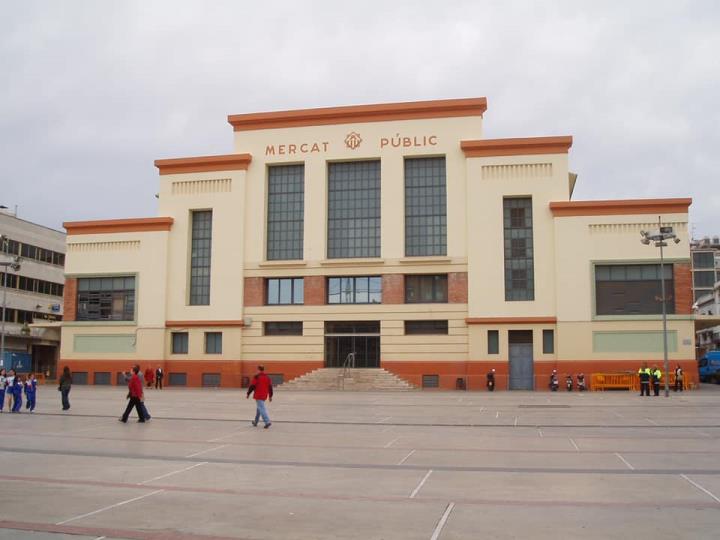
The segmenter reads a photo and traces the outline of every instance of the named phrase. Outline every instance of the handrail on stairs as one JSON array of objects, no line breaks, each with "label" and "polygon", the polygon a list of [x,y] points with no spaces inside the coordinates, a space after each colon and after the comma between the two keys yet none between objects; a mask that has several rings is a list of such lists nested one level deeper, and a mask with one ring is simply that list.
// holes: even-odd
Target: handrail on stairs
[{"label": "handrail on stairs", "polygon": [[345,379],[347,375],[348,369],[353,368],[354,370],[356,361],[355,356],[356,352],[350,352],[347,356],[343,364],[343,369],[341,379],[341,389],[344,390],[345,386]]}]

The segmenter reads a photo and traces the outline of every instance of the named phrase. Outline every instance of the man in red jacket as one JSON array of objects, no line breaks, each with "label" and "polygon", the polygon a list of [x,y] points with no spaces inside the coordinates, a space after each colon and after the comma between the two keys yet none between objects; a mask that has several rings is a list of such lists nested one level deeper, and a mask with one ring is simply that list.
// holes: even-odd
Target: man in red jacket
[{"label": "man in red jacket", "polygon": [[129,393],[129,401],[125,411],[119,420],[125,424],[134,405],[139,418],[138,422],[143,423],[146,421],[142,410],[143,386],[138,374],[140,370],[139,366],[135,365],[132,369],[132,375],[128,383]]},{"label": "man in red jacket", "polygon": [[265,424],[263,428],[267,429],[271,426],[271,422],[265,406],[265,400],[268,399],[272,403],[273,391],[272,384],[270,379],[264,372],[264,366],[260,365],[258,368],[258,373],[254,376],[250,386],[247,392],[246,399],[250,397],[250,394],[254,392],[254,398],[256,401],[256,415],[252,425],[257,426],[261,416]]}]

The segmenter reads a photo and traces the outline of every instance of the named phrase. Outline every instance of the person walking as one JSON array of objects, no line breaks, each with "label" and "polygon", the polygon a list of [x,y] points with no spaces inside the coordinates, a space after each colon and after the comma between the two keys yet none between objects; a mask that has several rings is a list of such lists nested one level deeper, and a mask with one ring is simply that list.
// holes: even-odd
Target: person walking
[{"label": "person walking", "polygon": [[683,390],[683,380],[684,376],[683,372],[682,367],[678,364],[675,370],[675,376],[674,391],[677,392],[678,390],[682,392]]},{"label": "person walking", "polygon": [[158,389],[158,388],[162,390],[163,386],[163,382],[164,372],[163,370],[159,365],[155,371],[155,388]]},{"label": "person walking", "polygon": [[662,378],[662,372],[657,366],[653,366],[652,374],[652,381],[654,396],[659,396],[660,386],[660,382]]},{"label": "person walking", "polygon": [[260,418],[262,416],[265,430],[271,426],[271,421],[267,412],[265,401],[266,399],[272,402],[273,392],[272,384],[270,379],[264,371],[264,366],[258,365],[258,372],[253,378],[250,386],[247,392],[246,398],[247,400],[252,392],[256,403],[256,413],[254,421],[252,421],[252,426],[257,426]]},{"label": "person walking", "polygon": [[13,406],[14,406],[13,397],[14,396],[13,391],[14,381],[16,377],[15,370],[11,368],[7,373],[5,382],[6,392],[8,411],[12,412]]},{"label": "person walking", "polygon": [[143,423],[146,421],[142,406],[143,395],[143,385],[139,375],[140,369],[138,365],[132,367],[132,374],[130,377],[128,384],[129,391],[128,395],[129,401],[123,414],[119,421],[126,423],[133,407],[135,407],[138,417],[138,422]]},{"label": "person walking", "polygon": [[62,406],[62,410],[70,410],[69,394],[71,389],[72,383],[72,375],[68,366],[65,366],[59,382],[59,386],[58,389],[61,393]]},{"label": "person walking", "polygon": [[33,412],[36,405],[37,380],[33,373],[30,373],[27,378],[24,389],[26,397],[26,408]]},{"label": "person walking", "polygon": [[638,368],[638,377],[640,377],[640,395],[650,397],[650,369],[645,362],[639,370]]},{"label": "person walking", "polygon": [[22,404],[22,395],[24,384],[20,376],[16,375],[14,370],[11,370],[15,375],[12,388],[13,402],[13,407],[11,411],[12,413],[16,413],[21,412]]}]

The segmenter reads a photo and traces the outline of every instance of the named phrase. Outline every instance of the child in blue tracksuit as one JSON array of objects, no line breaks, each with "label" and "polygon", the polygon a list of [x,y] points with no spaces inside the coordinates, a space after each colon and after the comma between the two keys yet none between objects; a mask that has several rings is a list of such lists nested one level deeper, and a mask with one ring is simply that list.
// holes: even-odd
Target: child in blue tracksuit
[{"label": "child in blue tracksuit", "polygon": [[3,412],[4,402],[5,398],[6,384],[6,378],[7,374],[5,369],[3,367],[0,371],[0,412]]},{"label": "child in blue tracksuit", "polygon": [[21,411],[22,403],[22,399],[23,383],[19,375],[15,375],[13,382],[12,390],[13,398],[13,407],[11,412],[15,413]]},{"label": "child in blue tracksuit", "polygon": [[37,379],[35,377],[33,373],[30,373],[27,378],[25,382],[24,389],[26,397],[26,408],[33,412],[36,404]]}]

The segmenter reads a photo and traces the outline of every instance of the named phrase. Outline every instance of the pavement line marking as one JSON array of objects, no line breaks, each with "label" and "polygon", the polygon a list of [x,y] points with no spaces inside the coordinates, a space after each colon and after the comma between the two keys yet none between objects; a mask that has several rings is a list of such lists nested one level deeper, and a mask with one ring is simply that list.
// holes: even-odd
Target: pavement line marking
[{"label": "pavement line marking", "polygon": [[616,456],[631,470],[635,470],[635,468],[626,460],[618,453],[616,451],[615,456]]},{"label": "pavement line marking", "polygon": [[478,414],[482,413],[485,409],[485,407],[481,407],[478,412]]},{"label": "pavement line marking", "polygon": [[575,439],[570,438],[569,440],[575,449],[575,450],[579,452],[580,450],[578,446],[574,440]]},{"label": "pavement line marking", "polygon": [[72,521],[95,515],[104,511],[124,505],[133,502],[140,500],[165,491],[164,489],[160,489],[140,496],[116,503],[94,511],[85,514],[79,515],[63,521],[57,523],[54,525],[63,525]]},{"label": "pavement line marking", "polygon": [[104,536],[99,536],[101,537],[98,537],[94,540],[104,540],[108,537]]},{"label": "pavement line marking", "polygon": [[138,483],[138,485],[144,485],[150,482],[161,479],[183,472],[193,469],[193,468],[208,464],[208,462],[200,462],[179,470],[170,472]]},{"label": "pavement line marking", "polygon": [[401,465],[405,463],[407,459],[413,455],[416,451],[417,450],[413,449],[403,458],[402,458],[398,464],[399,465]]},{"label": "pavement line marking", "polygon": [[514,420],[514,425],[516,428],[518,421],[518,417],[516,416]]},{"label": "pavement line marking", "polygon": [[684,474],[679,475],[691,484],[693,485],[711,497],[717,502],[720,503],[720,499],[711,492],[692,480]]},{"label": "pavement line marking", "polygon": [[498,410],[496,413],[496,419],[499,418],[500,413]]},{"label": "pavement line marking", "polygon": [[433,470],[429,470],[410,495],[409,498],[414,499],[417,494],[423,486],[424,484],[430,476],[432,474]]},{"label": "pavement line marking", "polygon": [[392,418],[393,417],[388,416],[378,420],[377,421],[376,423],[383,423],[388,420]]},{"label": "pavement line marking", "polygon": [[218,442],[234,435],[239,432],[244,431],[248,431],[250,427],[243,427],[232,431],[232,432],[226,435],[212,439],[211,439],[206,442]]},{"label": "pavement line marking", "polygon": [[619,418],[624,418],[621,414],[614,411],[613,410],[614,415]]},{"label": "pavement line marking", "polygon": [[388,448],[391,446],[401,438],[402,437],[398,437],[389,442],[385,445],[384,444],[384,448]]},{"label": "pavement line marking", "polygon": [[540,437],[543,438],[544,436],[542,431],[543,430],[538,427],[537,430]]},{"label": "pavement line marking", "polygon": [[391,430],[394,427],[391,425],[389,425],[385,427],[381,430],[381,433],[383,433]]},{"label": "pavement line marking", "polygon": [[651,419],[649,418],[645,418],[646,421],[653,425],[658,426],[659,426],[659,424]]},{"label": "pavement line marking", "polygon": [[440,533],[445,525],[450,514],[455,506],[455,502],[450,502],[447,507],[443,515],[437,525],[430,539],[431,540],[438,540]]},{"label": "pavement line marking", "polygon": [[230,446],[229,444],[226,444],[215,447],[190,454],[184,457],[188,458],[195,457],[208,452]]}]

